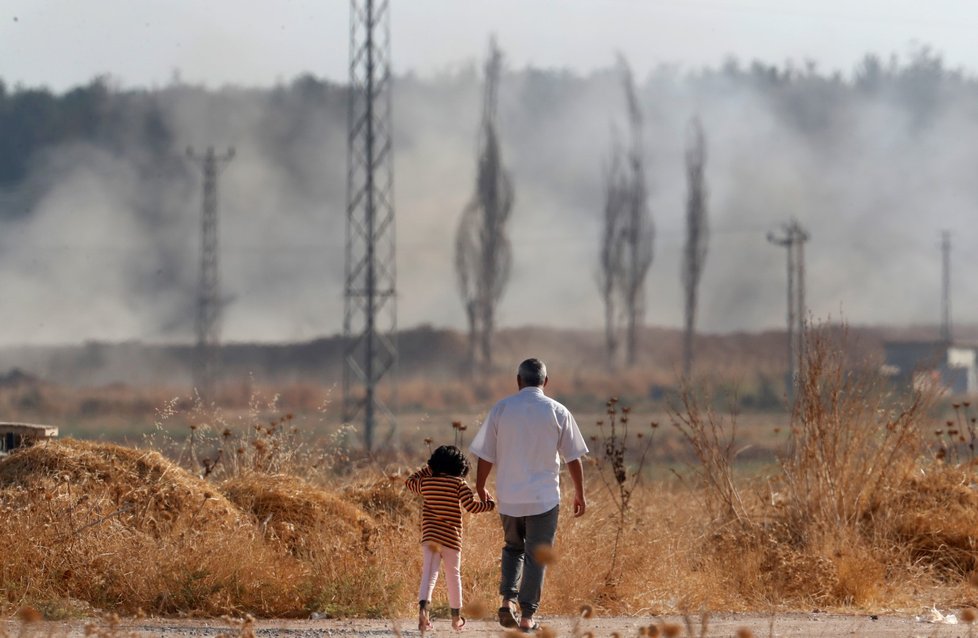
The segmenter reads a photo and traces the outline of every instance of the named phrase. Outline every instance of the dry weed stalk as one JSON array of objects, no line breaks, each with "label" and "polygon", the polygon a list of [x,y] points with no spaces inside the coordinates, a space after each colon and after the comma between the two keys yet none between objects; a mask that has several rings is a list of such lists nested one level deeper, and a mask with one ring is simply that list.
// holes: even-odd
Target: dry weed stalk
[{"label": "dry weed stalk", "polygon": [[461,422],[456,420],[451,423],[454,433],[454,445],[464,450],[464,434],[468,426]]},{"label": "dry weed stalk", "polygon": [[751,521],[739,488],[734,478],[733,465],[737,456],[742,449],[737,447],[737,422],[735,414],[729,417],[729,428],[725,419],[710,409],[703,410],[689,386],[685,386],[680,394],[681,408],[672,410],[672,425],[681,435],[693,452],[698,462],[693,471],[706,488],[703,492],[707,509],[714,521],[724,523],[734,520],[743,525],[748,525]]},{"label": "dry weed stalk", "polygon": [[617,510],[615,521],[615,534],[610,565],[606,577],[606,582],[611,583],[618,568],[619,551],[623,534],[626,528],[632,496],[641,480],[647,456],[652,444],[652,435],[658,424],[652,423],[651,433],[647,436],[642,432],[635,433],[634,439],[639,442],[639,456],[636,465],[630,468],[626,459],[631,441],[629,435],[630,407],[618,407],[618,398],[612,397],[606,402],[607,424],[602,419],[597,422],[601,435],[599,446],[601,451],[598,457],[599,469],[598,473]]}]

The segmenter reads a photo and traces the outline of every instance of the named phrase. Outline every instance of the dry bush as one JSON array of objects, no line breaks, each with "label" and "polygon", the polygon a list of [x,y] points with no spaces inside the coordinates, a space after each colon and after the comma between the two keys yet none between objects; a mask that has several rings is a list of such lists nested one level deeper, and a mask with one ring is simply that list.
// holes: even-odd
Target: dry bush
[{"label": "dry bush", "polygon": [[16,548],[0,566],[0,582],[5,583],[0,608],[11,609],[30,602],[51,617],[103,608],[125,613],[198,614],[251,613],[260,616],[294,616],[316,611],[337,615],[388,615],[404,602],[404,575],[386,566],[403,560],[403,532],[381,537],[372,534],[377,526],[373,518],[343,496],[312,485],[295,476],[243,473],[218,484],[196,477],[155,452],[125,448],[111,444],[63,440],[21,449],[0,461],[0,542]]},{"label": "dry bush", "polygon": [[843,342],[833,342],[827,332],[816,328],[809,331],[801,385],[795,405],[790,449],[782,462],[781,483],[785,505],[781,515],[803,542],[814,542],[822,535],[851,530],[870,509],[871,505],[905,483],[922,461],[924,424],[931,397],[915,390],[898,397],[889,392],[878,375],[851,369],[846,363]]},{"label": "dry bush", "polygon": [[342,492],[343,496],[371,516],[375,517],[378,522],[385,525],[403,526],[418,511],[414,496],[403,488],[404,478],[397,475],[392,475],[372,480],[361,480],[345,486]]},{"label": "dry bush", "polygon": [[241,522],[240,513],[210,485],[195,478],[156,452],[129,448],[111,444],[64,439],[56,442],[44,442],[11,455],[0,463],[0,486],[8,498],[13,494],[40,496],[49,501],[59,500],[74,528],[80,528],[92,520],[113,519],[131,529],[157,537],[170,533],[178,520],[188,517],[199,524],[230,527]]},{"label": "dry bush", "polygon": [[365,549],[376,526],[371,517],[339,495],[311,485],[302,479],[291,475],[271,475],[252,472],[227,480],[220,485],[220,489],[233,504],[255,517],[255,523],[268,538],[283,544],[292,554],[323,557],[323,554],[344,550],[349,545],[362,544]]},{"label": "dry bush", "polygon": [[245,517],[208,483],[196,478],[154,452],[132,450],[112,445],[65,440],[18,451],[0,462],[0,542],[16,548],[0,566],[0,580],[4,582],[7,606],[32,602],[41,607],[77,607],[78,600],[98,608],[134,612],[139,609],[157,613],[216,613],[248,611],[265,615],[294,610],[294,599],[281,595],[307,576],[303,567],[278,548],[263,543]]},{"label": "dry bush", "polygon": [[291,593],[305,602],[292,613],[315,611],[330,615],[353,616],[381,616],[390,614],[401,603],[404,588],[397,571],[386,568],[399,551],[392,543],[397,535],[378,535],[378,522],[343,495],[313,485],[298,477],[289,475],[269,475],[253,471],[221,483],[221,489],[233,503],[252,515],[254,523],[269,544],[286,550],[301,561],[310,576],[306,582],[298,583]]},{"label": "dry bush", "polygon": [[711,514],[709,541],[703,544],[704,561],[748,605],[866,605],[885,597],[890,601],[905,598],[913,580],[926,579],[944,561],[952,561],[959,573],[974,566],[976,537],[967,529],[977,518],[949,505],[978,499],[960,489],[957,493],[942,484],[947,470],[921,472],[932,467],[923,436],[932,399],[917,392],[895,395],[875,374],[854,368],[844,352],[845,332],[815,328],[808,333],[808,346],[792,419],[790,440],[776,471],[767,480],[736,478],[734,469],[736,422],[702,411],[688,392],[676,423],[700,464],[694,469],[706,510]]},{"label": "dry bush", "polygon": [[742,526],[751,526],[751,518],[741,485],[735,480],[734,469],[736,458],[740,450],[737,439],[737,420],[735,414],[726,419],[711,408],[703,408],[694,393],[687,386],[680,394],[681,406],[673,408],[671,424],[680,434],[697,462],[690,468],[694,478],[703,489],[698,492],[707,512],[716,525],[724,525],[734,520]]},{"label": "dry bush", "polygon": [[967,577],[978,569],[978,494],[975,474],[971,469],[935,464],[911,478],[878,504],[872,515],[882,522],[883,532],[894,544],[904,548],[910,560],[927,564],[947,576]]}]

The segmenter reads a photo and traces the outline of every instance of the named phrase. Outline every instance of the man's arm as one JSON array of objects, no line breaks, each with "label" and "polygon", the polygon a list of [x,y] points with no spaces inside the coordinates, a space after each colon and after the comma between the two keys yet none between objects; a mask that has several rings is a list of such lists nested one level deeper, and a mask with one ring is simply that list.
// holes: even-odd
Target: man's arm
[{"label": "man's arm", "polygon": [[[574,503],[574,516],[577,517],[584,515],[586,508],[586,502],[583,477],[583,465],[580,458],[567,462],[567,467],[574,485],[575,492]],[[480,472],[481,470],[481,459],[480,461]]]},{"label": "man's arm", "polygon": [[476,490],[481,500],[485,503],[489,498],[485,486],[493,465],[494,464],[480,457],[478,461],[476,483]]}]

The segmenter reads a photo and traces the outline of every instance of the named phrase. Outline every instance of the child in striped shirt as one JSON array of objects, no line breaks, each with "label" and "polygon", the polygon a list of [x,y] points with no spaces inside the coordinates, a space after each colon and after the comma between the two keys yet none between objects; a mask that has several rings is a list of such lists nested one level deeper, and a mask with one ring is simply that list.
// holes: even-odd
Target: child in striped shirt
[{"label": "child in striped shirt", "polygon": [[460,554],[462,538],[462,508],[472,513],[480,513],[494,509],[495,504],[491,497],[485,502],[477,500],[472,490],[464,480],[470,469],[468,460],[458,446],[446,445],[436,449],[425,466],[410,476],[406,483],[407,489],[423,496],[421,539],[423,554],[423,564],[419,595],[419,630],[423,632],[431,627],[428,605],[438,577],[440,562],[445,564],[448,594],[451,611],[453,629],[460,630],[465,626],[465,618],[461,616],[462,599],[460,569]]}]

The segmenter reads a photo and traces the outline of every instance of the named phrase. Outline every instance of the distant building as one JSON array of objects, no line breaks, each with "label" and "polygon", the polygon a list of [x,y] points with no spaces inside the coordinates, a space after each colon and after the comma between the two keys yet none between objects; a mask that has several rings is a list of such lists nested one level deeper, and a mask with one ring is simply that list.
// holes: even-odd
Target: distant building
[{"label": "distant building", "polygon": [[884,341],[885,359],[883,373],[892,378],[898,383],[913,387],[939,387],[953,394],[963,395],[978,394],[978,358],[975,347],[952,344],[942,341]]},{"label": "distant building", "polygon": [[0,456],[22,446],[31,444],[37,441],[58,437],[59,432],[58,428],[54,426],[33,424],[0,422]]}]

